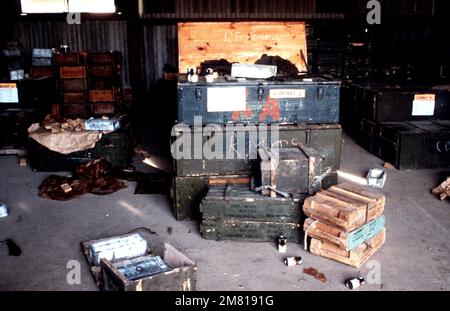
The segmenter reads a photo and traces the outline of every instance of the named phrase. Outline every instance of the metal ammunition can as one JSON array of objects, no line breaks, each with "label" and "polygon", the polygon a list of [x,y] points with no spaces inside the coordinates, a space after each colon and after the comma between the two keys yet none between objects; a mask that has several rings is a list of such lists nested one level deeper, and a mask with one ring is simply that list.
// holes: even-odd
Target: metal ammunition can
[{"label": "metal ammunition can", "polygon": [[301,265],[303,261],[302,258],[303,257],[287,257],[284,261],[286,265],[286,266],[290,267],[289,266]]}]

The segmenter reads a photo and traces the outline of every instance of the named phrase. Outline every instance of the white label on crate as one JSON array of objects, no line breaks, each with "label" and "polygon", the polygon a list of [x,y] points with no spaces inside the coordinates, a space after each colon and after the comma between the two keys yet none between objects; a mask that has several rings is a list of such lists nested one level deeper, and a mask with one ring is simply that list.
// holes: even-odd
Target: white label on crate
[{"label": "white label on crate", "polygon": [[271,89],[270,92],[270,98],[274,99],[291,98],[305,98],[307,92],[303,89]]},{"label": "white label on crate", "polygon": [[16,83],[0,83],[0,103],[19,103],[18,91]]},{"label": "white label on crate", "polygon": [[242,111],[246,110],[246,87],[213,87],[207,89],[207,112],[219,112]]},{"label": "white label on crate", "polygon": [[415,95],[413,103],[412,116],[432,116],[434,115],[435,107],[435,95],[433,94],[418,94],[416,95]]}]

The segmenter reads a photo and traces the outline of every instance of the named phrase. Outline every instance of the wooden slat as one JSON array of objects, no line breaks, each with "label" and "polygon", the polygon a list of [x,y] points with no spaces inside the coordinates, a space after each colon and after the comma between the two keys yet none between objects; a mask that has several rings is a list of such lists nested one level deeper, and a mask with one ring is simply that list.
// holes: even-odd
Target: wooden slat
[{"label": "wooden slat", "polygon": [[362,188],[347,184],[342,184],[337,186],[333,186],[327,190],[322,190],[312,197],[307,198],[304,203],[304,211],[307,216],[325,223],[336,226],[346,231],[351,231],[358,228],[382,215],[384,211],[385,197],[379,194],[373,193]]},{"label": "wooden slat", "polygon": [[307,56],[307,50],[305,26],[305,22],[241,22],[237,23],[227,22],[222,22],[214,23],[209,22],[205,23],[178,23],[179,50],[179,68],[182,73],[189,67],[198,67],[200,63],[206,60],[211,60],[226,59],[230,62],[253,63],[260,58],[262,54],[277,55],[287,59],[297,66],[300,71],[307,71],[306,66],[302,60],[300,50]]},{"label": "wooden slat", "polygon": [[328,242],[324,242],[320,240],[313,238],[311,241],[310,250],[312,254],[330,259],[355,267],[359,268],[365,262],[378,251],[385,242],[386,232],[384,228],[383,230],[369,241],[362,244],[353,250],[349,251],[344,250],[333,244]]}]

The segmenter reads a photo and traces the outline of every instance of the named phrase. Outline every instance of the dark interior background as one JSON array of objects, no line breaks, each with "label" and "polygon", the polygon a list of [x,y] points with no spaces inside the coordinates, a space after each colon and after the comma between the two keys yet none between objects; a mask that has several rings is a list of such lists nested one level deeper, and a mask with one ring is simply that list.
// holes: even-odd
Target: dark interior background
[{"label": "dark interior background", "polygon": [[[444,81],[449,77],[450,42],[448,35],[450,15],[450,0],[381,0],[382,16],[381,25],[369,26],[366,21],[366,0],[282,0],[278,1],[258,0],[144,0],[142,8],[144,14],[140,18],[138,1],[116,0],[117,7],[123,14],[105,15],[83,14],[81,25],[68,25],[64,14],[20,16],[20,0],[3,0],[0,14],[0,43],[17,38],[29,54],[33,48],[48,48],[68,44],[72,50],[120,50],[124,55],[123,83],[134,88],[135,95],[145,98],[151,94],[157,80],[162,77],[162,69],[165,63],[177,66],[178,53],[176,24],[180,21],[303,20],[307,22],[308,52],[309,69],[311,73],[331,72],[343,78],[366,65],[372,70],[373,79],[386,79],[382,73],[393,67],[397,74],[401,71],[420,81]],[[366,42],[369,51],[354,51],[348,48],[351,42]]]}]

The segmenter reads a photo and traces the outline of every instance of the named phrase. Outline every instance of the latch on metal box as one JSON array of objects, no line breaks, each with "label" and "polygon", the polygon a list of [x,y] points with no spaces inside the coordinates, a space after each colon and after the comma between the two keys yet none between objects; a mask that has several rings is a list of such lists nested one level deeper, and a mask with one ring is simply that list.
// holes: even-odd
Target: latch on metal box
[{"label": "latch on metal box", "polygon": [[264,88],[262,84],[259,84],[257,90],[257,94],[258,100],[262,100],[264,95]]},{"label": "latch on metal box", "polygon": [[201,101],[202,97],[202,90],[200,88],[196,88],[195,91],[195,95],[196,101]]},{"label": "latch on metal box", "polygon": [[320,100],[324,98],[324,88],[322,87],[318,87],[317,90],[317,96],[318,100]]}]

